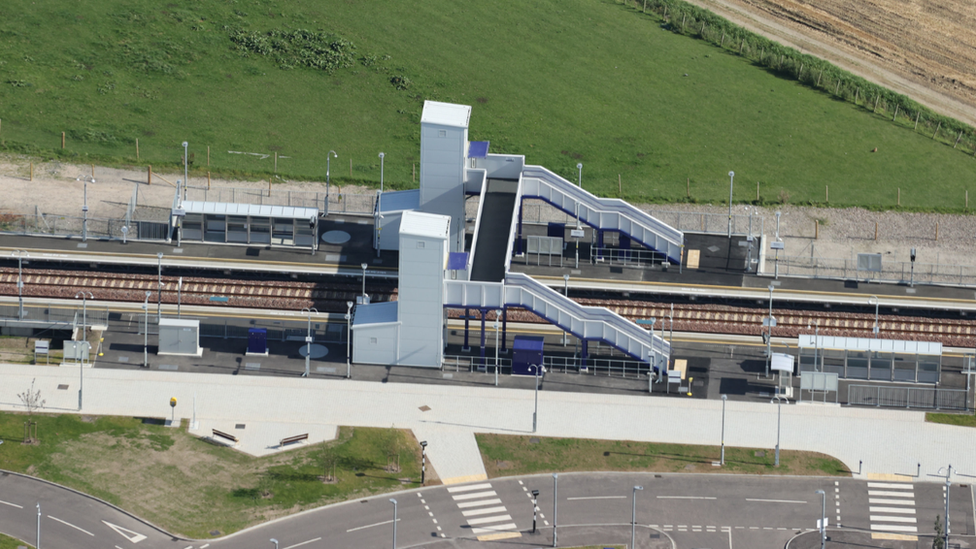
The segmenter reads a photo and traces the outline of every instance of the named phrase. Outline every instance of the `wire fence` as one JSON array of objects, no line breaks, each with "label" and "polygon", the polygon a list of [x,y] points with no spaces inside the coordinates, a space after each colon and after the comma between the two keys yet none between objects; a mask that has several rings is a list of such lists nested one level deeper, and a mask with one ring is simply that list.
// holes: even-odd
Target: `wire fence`
[{"label": "wire fence", "polygon": [[[779,276],[829,279],[856,280],[905,284],[913,282],[919,284],[941,284],[963,286],[976,286],[976,266],[938,263],[902,262],[883,262],[880,270],[871,270],[859,269],[857,259],[848,259],[801,256],[781,257],[777,260],[767,254],[767,271],[775,270],[777,262]],[[771,270],[769,263],[775,264]]]},{"label": "wire fence", "polygon": [[908,387],[893,387],[858,385],[848,385],[848,405],[926,409],[956,410],[968,411],[968,391],[955,389]]}]

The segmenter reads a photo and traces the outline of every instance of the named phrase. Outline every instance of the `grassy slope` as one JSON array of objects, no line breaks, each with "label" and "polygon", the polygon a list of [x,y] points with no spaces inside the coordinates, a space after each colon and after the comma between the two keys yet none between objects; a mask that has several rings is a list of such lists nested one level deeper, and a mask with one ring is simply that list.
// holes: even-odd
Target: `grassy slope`
[{"label": "grassy slope", "polygon": [[[280,172],[311,177],[323,175],[324,150],[337,149],[334,175],[349,176],[349,158],[354,162],[353,178],[379,179],[378,151],[387,152],[386,181],[409,187],[411,166],[417,159],[421,99],[432,98],[474,105],[470,138],[492,140],[492,150],[526,154],[528,159],[575,179],[575,163],[584,162],[584,187],[615,196],[617,173],[623,174],[625,196],[635,199],[682,200],[689,177],[695,199],[719,201],[726,195],[729,169],[737,171],[737,201],[754,200],[756,180],[763,183],[763,199],[775,200],[784,188],[795,201],[822,200],[824,185],[831,185],[831,204],[894,205],[896,186],[902,189],[902,205],[920,208],[958,208],[974,166],[972,158],[873,116],[852,105],[833,100],[702,43],[661,30],[655,20],[608,0],[546,0],[505,10],[492,3],[458,3],[447,0],[348,2],[258,0],[201,4],[179,0],[161,6],[141,0],[80,0],[70,6],[7,0],[0,9],[0,108],[4,138],[50,147],[58,145],[62,129],[81,135],[90,129],[115,136],[115,143],[69,141],[70,150],[131,157],[138,137],[143,160],[178,162],[182,139],[191,141],[198,165],[204,163],[205,145],[212,145],[214,167],[248,170],[271,169],[270,161],[225,154],[227,150],[281,151]],[[266,58],[243,58],[231,51],[226,25],[252,29],[303,28],[332,30],[355,43],[361,53],[389,54],[382,68],[407,75],[415,84],[406,92],[394,90],[388,74],[358,65],[330,76],[308,70],[281,71]],[[134,70],[134,62],[147,57],[170,64],[178,76]],[[147,55],[123,54],[126,43]],[[28,81],[31,87],[15,87],[7,81]]]}]

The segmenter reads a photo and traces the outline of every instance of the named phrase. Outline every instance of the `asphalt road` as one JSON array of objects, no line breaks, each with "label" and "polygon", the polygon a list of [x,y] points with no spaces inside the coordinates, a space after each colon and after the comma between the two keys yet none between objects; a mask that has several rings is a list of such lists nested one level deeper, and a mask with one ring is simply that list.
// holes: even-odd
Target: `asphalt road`
[{"label": "asphalt road", "polygon": [[[41,548],[48,549],[177,548],[181,549],[274,548],[271,538],[278,539],[280,549],[380,548],[392,546],[394,510],[391,498],[397,499],[397,547],[458,548],[474,547],[551,546],[554,520],[552,475],[504,478],[470,485],[432,487],[351,501],[314,510],[249,529],[226,538],[204,541],[179,539],[88,496],[19,475],[3,474],[0,478],[0,531],[32,543],[36,540],[37,502],[41,505]],[[620,473],[566,473],[558,476],[558,533],[560,546],[588,543],[629,545],[634,486],[644,487],[636,493],[637,545],[639,549],[781,547],[795,534],[815,528],[821,512],[821,498],[815,491],[825,491],[828,523],[834,529],[839,513],[843,529],[870,531],[878,515],[877,506],[869,502],[870,483],[846,478],[765,477],[722,475],[667,475]],[[916,525],[920,533],[930,533],[937,514],[942,515],[944,503],[942,484],[905,484],[913,504],[902,509],[902,524]],[[955,484],[951,494],[952,534],[973,536],[976,532],[971,489]],[[539,491],[538,531],[532,535],[532,489]]]}]

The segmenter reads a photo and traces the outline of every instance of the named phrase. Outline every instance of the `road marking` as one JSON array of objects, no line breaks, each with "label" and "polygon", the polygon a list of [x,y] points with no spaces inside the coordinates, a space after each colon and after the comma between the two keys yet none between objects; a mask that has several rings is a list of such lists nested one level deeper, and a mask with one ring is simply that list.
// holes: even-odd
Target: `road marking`
[{"label": "road marking", "polygon": [[201,546],[200,549],[205,549],[211,545],[208,543]]},{"label": "road marking", "polygon": [[869,507],[869,513],[884,513],[907,514],[914,514],[915,510],[913,508],[903,507],[905,508],[895,507]]},{"label": "road marking", "polygon": [[867,483],[868,488],[898,489],[905,490],[913,490],[913,484],[897,483],[891,483],[871,482]]},{"label": "road marking", "polygon": [[888,516],[870,515],[870,521],[889,522],[911,523],[913,524],[918,522],[915,517]]},{"label": "road marking", "polygon": [[92,533],[79,527],[50,515],[48,517],[56,521],[66,525],[89,535],[90,536],[95,537]]},{"label": "road marking", "polygon": [[0,504],[2,504],[14,507],[21,509],[23,509],[23,507],[19,505],[12,503],[0,500]]},{"label": "road marking", "polygon": [[323,538],[320,537],[312,539],[303,542],[286,547],[283,549],[291,549],[305,545],[311,543],[318,541],[322,539]]},{"label": "road marking", "polygon": [[869,503],[874,504],[899,505],[903,505],[914,506],[915,504],[914,499],[902,499],[898,500],[875,498],[869,498]]},{"label": "road marking", "polygon": [[133,543],[138,543],[144,540],[148,537],[123,527],[102,520],[103,523],[113,529],[117,533],[123,536],[129,541]]},{"label": "road marking", "polygon": [[569,497],[565,498],[569,501],[580,500],[589,500],[612,499],[625,499],[629,496],[590,496],[588,497]]},{"label": "road marking", "polygon": [[[352,532],[370,528],[373,527],[380,526],[393,523],[393,519],[381,522],[362,526],[346,530],[346,533],[350,533]],[[396,521],[400,521],[403,519],[397,518]]]},{"label": "road marking", "polygon": [[764,499],[746,498],[746,501],[755,502],[783,503],[806,504],[806,501],[796,500],[790,500],[768,499]]},{"label": "road marking", "polygon": [[496,491],[485,491],[487,492],[482,492],[466,494],[456,495],[452,498],[457,501],[482,498],[492,496],[497,496]]},{"label": "road marking", "polygon": [[913,526],[886,525],[885,525],[871,525],[871,530],[879,530],[897,532],[906,532],[917,533],[917,527]]},{"label": "road marking", "polygon": [[715,500],[717,497],[708,497],[686,496],[655,496],[659,499],[678,499],[701,500]]},{"label": "road marking", "polygon": [[456,505],[461,509],[482,506],[487,505],[498,504],[502,503],[500,499],[488,499],[490,500],[477,501],[473,502],[459,503]]},{"label": "road marking", "polygon": [[[476,535],[480,534],[491,533],[497,533],[504,530],[513,530],[518,527],[513,523],[505,524],[479,528],[472,528],[472,533]],[[508,532],[514,534],[518,534],[518,532]],[[521,537],[520,533],[518,537]]]},{"label": "road marking", "polygon": [[511,521],[512,517],[506,514],[497,516],[474,519],[467,520],[468,524],[472,526],[476,525],[487,524],[494,522]]},{"label": "road marking", "polygon": [[501,512],[505,512],[506,508],[503,506],[497,506],[495,507],[486,508],[467,511],[462,511],[462,516],[466,517],[471,516],[475,516],[488,514]]},{"label": "road marking", "polygon": [[868,493],[869,497],[872,496],[900,497],[909,498],[913,497],[913,491],[898,492],[896,491],[885,491],[869,490]]},{"label": "road marking", "polygon": [[480,484],[470,485],[451,487],[446,490],[450,493],[456,493],[477,490],[491,489],[490,483],[484,483]]}]

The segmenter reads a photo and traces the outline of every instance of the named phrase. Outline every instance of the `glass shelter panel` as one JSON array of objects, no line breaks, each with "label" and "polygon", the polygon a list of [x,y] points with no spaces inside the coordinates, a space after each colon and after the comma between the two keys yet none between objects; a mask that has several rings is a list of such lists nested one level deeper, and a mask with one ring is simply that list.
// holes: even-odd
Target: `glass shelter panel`
[{"label": "glass shelter panel", "polygon": [[885,352],[872,352],[870,363],[870,379],[875,380],[890,381],[892,377],[892,354]]},{"label": "glass shelter panel", "polygon": [[867,352],[859,351],[849,351],[847,358],[847,377],[853,379],[868,379],[869,354]]},{"label": "glass shelter panel", "polygon": [[846,351],[840,350],[820,350],[822,366],[824,372],[835,373],[841,378],[845,378],[845,361]]},{"label": "glass shelter panel", "polygon": [[893,376],[892,380],[898,382],[915,382],[916,378],[916,368],[917,364],[915,355],[899,354],[895,354],[893,365]]}]

